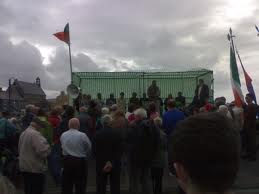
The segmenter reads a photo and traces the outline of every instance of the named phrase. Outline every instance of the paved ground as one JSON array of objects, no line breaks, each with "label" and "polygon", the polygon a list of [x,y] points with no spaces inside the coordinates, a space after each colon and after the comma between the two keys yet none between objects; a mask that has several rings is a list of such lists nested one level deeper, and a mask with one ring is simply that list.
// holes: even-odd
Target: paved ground
[{"label": "paved ground", "polygon": [[[258,194],[259,192],[259,160],[255,162],[251,162],[245,161],[242,160],[241,163],[237,181],[236,182],[233,189],[238,194]],[[170,177],[166,171],[164,178],[164,192],[170,194],[178,193],[176,191],[176,182],[175,177]],[[88,193],[95,193],[95,175],[94,171],[95,171],[94,161],[91,161],[89,165]],[[59,194],[60,192],[60,188],[55,186],[52,181],[51,177],[48,176],[47,183],[46,191],[45,194]],[[128,185],[126,176],[122,176],[122,180],[121,185],[122,194],[127,193]],[[21,190],[17,193],[22,194],[24,193]]]},{"label": "paved ground", "polygon": [[[233,190],[238,194],[259,194],[259,150],[257,154],[258,161],[252,162],[244,161],[246,160],[241,160],[240,169],[238,175],[238,177],[233,187]],[[177,189],[176,191],[177,186],[175,178],[168,175],[170,174],[166,170],[163,182],[163,189],[165,194],[173,194],[177,193]],[[95,165],[94,161],[90,161],[89,164],[88,185],[87,189],[89,194],[94,194],[95,192]],[[55,186],[50,176],[48,175],[47,179],[46,190],[45,194],[59,194],[60,192],[60,187]],[[128,183],[127,176],[123,174],[122,173],[121,180],[121,186],[122,194],[127,193],[128,187]],[[22,190],[20,189],[19,188],[18,194],[23,194]],[[259,142],[259,132],[257,135],[257,142]]]}]

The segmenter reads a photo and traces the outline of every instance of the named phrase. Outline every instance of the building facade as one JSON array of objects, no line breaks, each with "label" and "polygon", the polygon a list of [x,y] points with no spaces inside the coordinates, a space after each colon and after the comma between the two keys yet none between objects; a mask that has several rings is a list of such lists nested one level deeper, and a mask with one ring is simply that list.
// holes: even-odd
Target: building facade
[{"label": "building facade", "polygon": [[41,87],[40,78],[36,78],[36,82],[32,83],[21,81],[17,79],[10,85],[6,91],[0,91],[0,110],[3,111],[20,112],[20,110],[25,108],[25,106],[29,104],[33,104],[36,106],[43,108],[47,108],[48,106],[45,93]]}]

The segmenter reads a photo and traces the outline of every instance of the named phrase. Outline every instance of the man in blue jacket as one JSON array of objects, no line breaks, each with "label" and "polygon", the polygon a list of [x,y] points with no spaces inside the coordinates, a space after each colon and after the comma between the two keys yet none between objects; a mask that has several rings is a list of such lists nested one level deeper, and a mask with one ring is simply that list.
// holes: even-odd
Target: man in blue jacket
[{"label": "man in blue jacket", "polygon": [[164,129],[166,134],[169,136],[175,128],[177,123],[185,118],[184,113],[181,111],[176,109],[176,105],[175,101],[171,100],[168,100],[167,105],[168,110],[163,116],[163,124],[162,128]]}]

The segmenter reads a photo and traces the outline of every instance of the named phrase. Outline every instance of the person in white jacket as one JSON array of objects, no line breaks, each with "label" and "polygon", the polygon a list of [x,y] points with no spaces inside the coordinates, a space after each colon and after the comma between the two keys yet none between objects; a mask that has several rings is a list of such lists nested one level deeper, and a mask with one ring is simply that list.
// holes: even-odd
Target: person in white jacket
[{"label": "person in white jacket", "polygon": [[47,169],[47,160],[46,162],[47,157],[50,152],[50,146],[47,141],[38,130],[44,125],[42,121],[38,118],[34,117],[30,125],[21,135],[19,141],[18,149],[19,153],[19,168],[23,175],[24,179],[24,194],[42,194],[44,189],[45,177],[45,173]]}]

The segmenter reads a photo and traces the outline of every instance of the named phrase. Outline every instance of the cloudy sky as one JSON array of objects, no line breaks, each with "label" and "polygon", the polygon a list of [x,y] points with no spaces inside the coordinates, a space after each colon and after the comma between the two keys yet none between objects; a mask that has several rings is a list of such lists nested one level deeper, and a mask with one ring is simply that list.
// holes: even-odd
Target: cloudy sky
[{"label": "cloudy sky", "polygon": [[[21,80],[33,82],[38,75],[41,79],[43,87],[49,97],[53,97],[66,88],[70,80],[68,50],[67,45],[55,38],[52,34],[63,30],[66,23],[70,23],[72,58],[74,66],[74,71],[129,71],[142,70],[151,67],[163,71],[175,71],[199,68],[206,68],[214,71],[215,85],[215,96],[227,95],[228,101],[232,100],[232,96],[229,78],[229,44],[226,38],[229,27],[232,27],[233,31],[236,36],[235,41],[238,47],[244,64],[253,79],[255,90],[259,92],[259,39],[256,35],[254,24],[259,24],[259,5],[257,0],[137,0],[123,1],[119,0],[0,0],[0,87],[7,87],[9,77],[15,77]],[[243,74],[240,70],[240,75],[243,82]],[[244,82],[242,91],[246,92]]]}]

